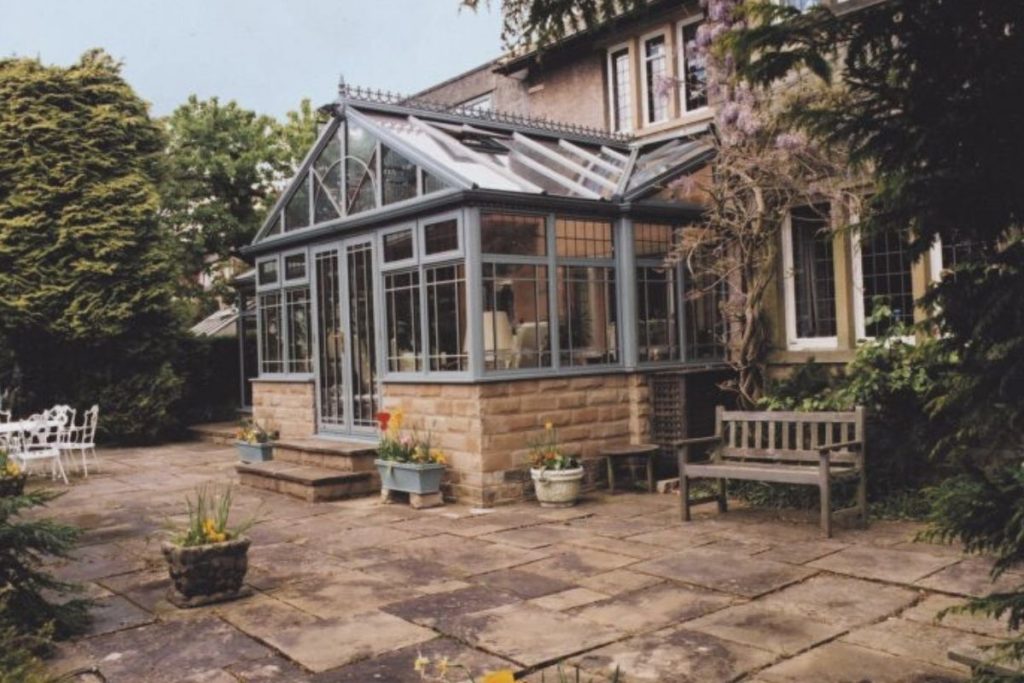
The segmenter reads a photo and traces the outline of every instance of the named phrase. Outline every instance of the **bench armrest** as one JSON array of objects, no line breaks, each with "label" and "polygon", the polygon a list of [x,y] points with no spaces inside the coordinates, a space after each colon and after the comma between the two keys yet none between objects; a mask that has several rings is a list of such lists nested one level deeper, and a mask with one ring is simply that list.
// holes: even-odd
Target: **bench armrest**
[{"label": "bench armrest", "polygon": [[699,437],[676,440],[671,443],[672,446],[676,447],[714,443],[720,441],[722,437],[715,435],[710,436]]},{"label": "bench armrest", "polygon": [[846,449],[844,450],[859,451],[862,447],[862,442],[857,440],[853,440],[851,441],[839,442],[825,446],[819,448],[819,454],[825,454],[832,451]]}]

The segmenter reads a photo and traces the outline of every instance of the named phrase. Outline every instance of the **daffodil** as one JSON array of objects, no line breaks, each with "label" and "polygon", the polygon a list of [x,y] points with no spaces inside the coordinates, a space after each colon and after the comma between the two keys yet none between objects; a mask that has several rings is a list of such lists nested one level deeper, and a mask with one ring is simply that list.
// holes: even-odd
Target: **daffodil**
[{"label": "daffodil", "polygon": [[549,431],[553,430],[553,423],[550,421],[546,421],[544,426],[545,430]]},{"label": "daffodil", "polygon": [[511,670],[506,669],[492,672],[485,674],[481,680],[481,683],[515,683],[514,675]]},{"label": "daffodil", "polygon": [[420,677],[425,677],[428,667],[430,663],[430,659],[421,654],[415,659],[414,664],[414,670],[422,676]]}]

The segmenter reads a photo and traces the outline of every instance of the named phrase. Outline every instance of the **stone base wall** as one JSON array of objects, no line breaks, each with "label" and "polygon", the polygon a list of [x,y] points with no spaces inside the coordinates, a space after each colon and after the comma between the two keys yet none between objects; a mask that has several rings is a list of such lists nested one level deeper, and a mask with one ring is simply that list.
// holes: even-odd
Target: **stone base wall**
[{"label": "stone base wall", "polygon": [[281,438],[299,438],[312,436],[316,431],[316,407],[313,381],[297,381],[293,382],[253,380],[253,419],[268,431],[279,430]]},{"label": "stone base wall", "polygon": [[384,403],[386,410],[401,408],[406,417],[405,427],[431,437],[432,445],[443,449],[450,458],[446,493],[460,501],[484,507],[519,500],[533,495],[528,462],[529,442],[542,434],[545,422],[553,422],[565,451],[583,459],[587,472],[586,485],[594,487],[605,478],[600,449],[607,445],[644,441],[648,438],[649,407],[647,382],[644,375],[618,374],[567,378],[529,379],[473,385],[385,384]]}]

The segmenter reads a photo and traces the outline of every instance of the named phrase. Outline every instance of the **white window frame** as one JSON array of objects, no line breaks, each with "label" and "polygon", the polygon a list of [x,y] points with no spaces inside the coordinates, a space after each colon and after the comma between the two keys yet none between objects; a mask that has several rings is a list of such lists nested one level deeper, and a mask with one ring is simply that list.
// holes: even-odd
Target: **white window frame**
[{"label": "white window frame", "polygon": [[[418,265],[420,252],[419,248],[420,244],[419,233],[416,222],[407,222],[380,231],[378,235],[379,243],[379,267],[381,271],[399,270]],[[385,260],[385,238],[390,235],[406,231],[411,232],[412,248],[412,256],[408,258],[389,262]]]},{"label": "white window frame", "polygon": [[677,53],[674,65],[678,84],[679,106],[679,116],[707,111],[709,105],[709,98],[705,97],[706,102],[703,106],[692,109],[687,109],[686,74],[686,62],[684,28],[705,21],[705,16],[701,13],[687,18],[676,23],[675,34],[677,45]]},{"label": "white window frame", "polygon": [[[861,233],[858,227],[852,227],[850,232],[851,240],[851,273],[853,296],[854,330],[857,342],[872,340],[876,337],[866,335],[866,318],[864,302],[862,251]],[[941,265],[941,245],[937,256],[933,253],[929,253],[928,257],[934,264],[936,257]],[[851,226],[856,226],[859,222],[859,215],[851,212],[850,219]],[[899,337],[905,343],[915,343],[916,339],[913,335]],[[912,261],[911,266],[911,284],[913,289],[913,266],[920,261]],[[932,245],[932,252],[934,252],[936,245]],[[916,298],[914,301],[916,309]]]},{"label": "white window frame", "polygon": [[[283,281],[283,266],[280,254],[276,254],[267,258],[261,258],[256,261],[256,268],[255,279],[257,292],[265,292],[281,288]],[[277,279],[272,283],[260,283],[260,269],[262,264],[275,261],[276,265]]]},{"label": "white window frame", "polygon": [[[310,284],[310,259],[306,247],[296,249],[284,252],[280,255],[279,274],[279,287],[286,288]],[[287,258],[297,255],[303,255],[305,264],[305,272],[304,277],[287,279],[285,267]]]},{"label": "white window frame", "polygon": [[640,57],[641,73],[641,99],[642,121],[643,127],[655,126],[669,121],[672,117],[671,104],[670,100],[666,100],[665,114],[664,118],[652,120],[649,108],[649,101],[650,95],[648,81],[650,60],[647,55],[647,43],[659,37],[663,40],[664,54],[663,58],[665,66],[664,77],[673,78],[669,31],[664,28],[640,36],[638,47]]},{"label": "white window frame", "polygon": [[[791,213],[785,218],[782,228],[782,245],[784,292],[784,307],[786,331],[787,348],[792,351],[815,350],[833,350],[838,348],[838,336],[818,337],[799,337],[797,333],[793,238]],[[833,272],[835,269],[835,253],[833,249]],[[838,313],[837,302],[833,301]]]},{"label": "white window frame", "polygon": [[[453,260],[465,260],[465,242],[463,230],[462,210],[454,210],[449,212],[433,215],[417,220],[417,227],[416,244],[420,262],[424,264],[432,264],[441,263]],[[426,231],[427,226],[445,222],[449,220],[456,220],[457,249],[428,255],[426,251]]]},{"label": "white window frame", "polygon": [[[608,80],[607,88],[608,100],[609,129],[615,132],[629,133],[635,131],[634,110],[635,94],[632,80],[634,75],[633,60],[633,46],[631,41],[627,41],[608,48],[606,55],[606,69]],[[628,65],[629,91],[627,99],[629,103],[628,121],[625,126],[617,126],[616,73],[614,61],[614,55],[625,51]]]}]

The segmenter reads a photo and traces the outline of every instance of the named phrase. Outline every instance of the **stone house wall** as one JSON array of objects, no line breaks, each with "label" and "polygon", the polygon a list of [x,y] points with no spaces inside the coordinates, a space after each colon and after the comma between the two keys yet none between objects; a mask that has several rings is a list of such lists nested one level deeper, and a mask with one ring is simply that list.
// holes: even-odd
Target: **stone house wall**
[{"label": "stone house wall", "polygon": [[270,381],[254,379],[252,383],[253,395],[253,419],[269,431],[278,430],[282,438],[299,438],[312,436],[316,432],[315,403],[315,391],[313,381]]}]

